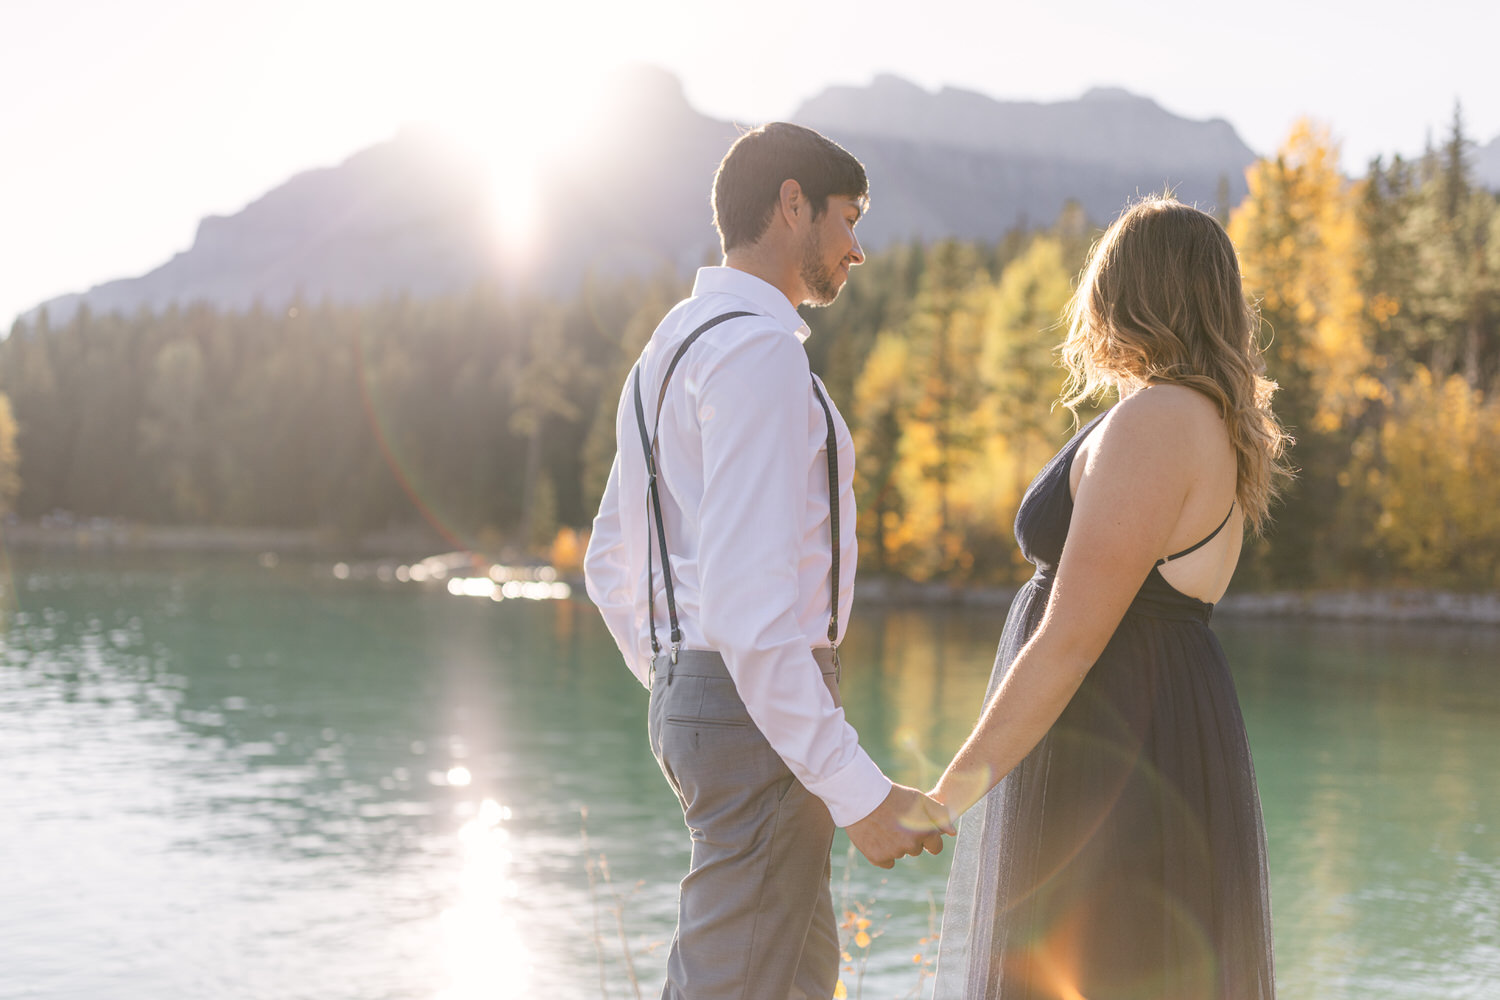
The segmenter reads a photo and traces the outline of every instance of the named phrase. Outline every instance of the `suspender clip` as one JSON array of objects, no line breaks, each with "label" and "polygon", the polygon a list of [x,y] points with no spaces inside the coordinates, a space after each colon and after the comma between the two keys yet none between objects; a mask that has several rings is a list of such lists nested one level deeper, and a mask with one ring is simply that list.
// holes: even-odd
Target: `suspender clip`
[{"label": "suspender clip", "polygon": [[679,644],[675,642],[671,644],[670,651],[670,661],[672,665],[676,665],[678,661]]}]

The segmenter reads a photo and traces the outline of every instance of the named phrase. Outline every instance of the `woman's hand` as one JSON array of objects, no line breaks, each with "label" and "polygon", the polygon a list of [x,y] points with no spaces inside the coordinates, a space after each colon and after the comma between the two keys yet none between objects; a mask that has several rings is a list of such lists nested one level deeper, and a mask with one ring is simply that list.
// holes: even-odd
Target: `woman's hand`
[{"label": "woman's hand", "polygon": [[[926,794],[928,799],[943,810],[951,827],[956,830],[958,820],[961,815],[972,803],[968,796],[956,795],[941,780]],[[972,796],[974,801],[981,797],[986,789],[980,789],[977,795]],[[961,801],[968,803],[960,807],[956,804]]]}]

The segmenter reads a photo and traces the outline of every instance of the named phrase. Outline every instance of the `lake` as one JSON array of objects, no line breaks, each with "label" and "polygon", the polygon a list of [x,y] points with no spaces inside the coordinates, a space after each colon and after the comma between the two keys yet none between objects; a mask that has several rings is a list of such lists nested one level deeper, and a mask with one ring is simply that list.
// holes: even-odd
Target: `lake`
[{"label": "lake", "polygon": [[[645,693],[625,669],[591,606],[544,587],[495,602],[484,589],[380,579],[328,563],[250,557],[15,553],[4,578],[0,683],[0,998],[146,1000],[467,1000],[471,998],[624,998],[657,995],[688,846],[680,813],[645,744]],[[1324,999],[1500,997],[1500,629],[1355,626],[1227,619],[1215,624],[1234,667],[1255,756],[1269,840],[1280,995]],[[1004,609],[901,609],[858,605],[844,651],[845,707],[871,753],[897,780],[927,786],[973,723],[988,675]],[[835,895],[841,911],[869,920],[870,947],[849,946],[848,997],[926,997],[934,916],[941,904],[949,854],[906,862],[889,874],[850,856],[842,834],[835,847]]]}]

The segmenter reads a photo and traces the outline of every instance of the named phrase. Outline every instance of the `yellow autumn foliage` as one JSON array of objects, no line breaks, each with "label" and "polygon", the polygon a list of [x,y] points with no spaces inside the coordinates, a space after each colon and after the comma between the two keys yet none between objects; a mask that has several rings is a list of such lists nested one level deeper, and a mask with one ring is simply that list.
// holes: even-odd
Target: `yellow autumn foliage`
[{"label": "yellow autumn foliage", "polygon": [[880,335],[856,383],[854,410],[861,490],[861,539],[874,548],[877,564],[916,579],[1012,579],[1023,565],[1011,534],[1017,507],[1029,480],[1065,438],[1070,416],[1051,409],[1064,377],[1055,364],[1055,347],[1061,338],[1060,315],[1070,293],[1072,269],[1057,238],[1041,236],[995,280],[943,281],[925,290],[905,326]]},{"label": "yellow autumn foliage", "polygon": [[10,511],[21,487],[18,471],[19,459],[16,443],[18,429],[9,397],[0,392],[0,514]]},{"label": "yellow autumn foliage", "polygon": [[578,530],[562,526],[557,532],[550,547],[549,562],[557,570],[574,574],[582,568],[583,557],[586,547],[586,540]]},{"label": "yellow autumn foliage", "polygon": [[902,337],[890,332],[879,335],[854,385],[854,397],[849,412],[857,459],[854,479],[858,513],[857,528],[864,566],[880,571],[891,568],[892,534],[899,534],[901,520],[899,491],[892,481],[898,453],[902,426],[907,414],[909,343]]},{"label": "yellow autumn foliage", "polygon": [[1500,481],[1500,399],[1486,399],[1457,374],[1439,382],[1426,367],[1418,366],[1412,379],[1397,388],[1391,411],[1378,429],[1378,450],[1346,482],[1366,495],[1376,511],[1373,540],[1386,550],[1399,568],[1416,579],[1453,585],[1500,586],[1500,503],[1496,502],[1495,483]]},{"label": "yellow autumn foliage", "polygon": [[[1364,296],[1359,281],[1366,241],[1359,215],[1360,186],[1347,181],[1338,170],[1340,148],[1327,129],[1304,119],[1297,122],[1275,159],[1260,159],[1247,170],[1248,196],[1231,216],[1228,231],[1238,249],[1247,292],[1258,298],[1272,341],[1269,361],[1273,376],[1294,392],[1306,380],[1313,430],[1325,433],[1338,430],[1379,393],[1379,382],[1366,376],[1372,366],[1371,333],[1366,329]],[[1376,312],[1392,315],[1400,304],[1392,300],[1379,302]]]}]

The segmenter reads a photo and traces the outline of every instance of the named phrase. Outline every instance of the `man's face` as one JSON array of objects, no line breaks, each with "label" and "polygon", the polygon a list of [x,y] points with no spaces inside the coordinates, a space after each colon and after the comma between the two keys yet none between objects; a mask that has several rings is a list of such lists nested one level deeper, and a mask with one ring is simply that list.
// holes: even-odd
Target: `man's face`
[{"label": "man's face", "polygon": [[865,260],[854,229],[863,211],[863,200],[843,195],[834,195],[827,198],[825,212],[812,224],[803,241],[799,275],[807,290],[806,303],[824,307],[835,300],[848,277],[850,268]]}]

